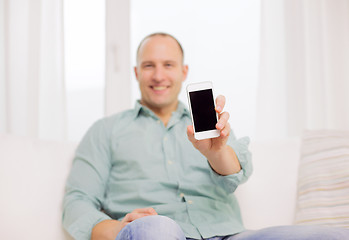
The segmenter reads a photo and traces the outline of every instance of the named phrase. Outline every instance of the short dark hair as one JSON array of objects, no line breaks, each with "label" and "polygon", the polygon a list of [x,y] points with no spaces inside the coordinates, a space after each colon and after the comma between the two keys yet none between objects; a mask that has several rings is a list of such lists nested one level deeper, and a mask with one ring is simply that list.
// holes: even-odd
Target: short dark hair
[{"label": "short dark hair", "polygon": [[138,57],[140,49],[144,42],[148,39],[152,37],[157,36],[169,37],[175,40],[179,47],[182,55],[182,63],[184,60],[184,51],[179,41],[173,36],[167,33],[161,32],[157,32],[150,34],[143,38],[143,39],[140,43],[137,49],[136,56],[136,60],[138,63]]}]

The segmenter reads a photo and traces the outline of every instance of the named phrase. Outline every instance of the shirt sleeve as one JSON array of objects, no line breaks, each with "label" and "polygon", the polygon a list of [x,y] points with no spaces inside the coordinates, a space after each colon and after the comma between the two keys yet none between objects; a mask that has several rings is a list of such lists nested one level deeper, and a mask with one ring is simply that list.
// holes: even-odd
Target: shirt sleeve
[{"label": "shirt sleeve", "polygon": [[248,137],[245,137],[240,139],[236,139],[235,135],[231,131],[227,144],[233,148],[235,152],[240,163],[241,169],[238,173],[233,174],[224,176],[217,174],[213,169],[211,172],[211,176],[215,183],[222,187],[226,192],[231,193],[235,191],[239,184],[245,183],[252,173],[253,170],[250,151],[248,150],[248,146],[250,141]]},{"label": "shirt sleeve", "polygon": [[105,124],[102,119],[93,125],[86,134],[77,149],[73,162],[71,171],[67,180],[65,194],[63,202],[63,215],[62,219],[64,228],[76,239],[90,239],[92,228],[98,223],[111,217],[102,212],[102,204],[105,194],[105,190],[110,170],[110,147],[109,138],[105,129]]}]

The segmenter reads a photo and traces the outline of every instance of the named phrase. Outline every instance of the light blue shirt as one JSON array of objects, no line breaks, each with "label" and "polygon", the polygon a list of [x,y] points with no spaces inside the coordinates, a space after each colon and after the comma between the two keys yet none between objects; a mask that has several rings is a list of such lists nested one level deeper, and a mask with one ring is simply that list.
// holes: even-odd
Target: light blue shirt
[{"label": "light blue shirt", "polygon": [[121,220],[128,213],[137,208],[153,207],[159,215],[168,216],[177,222],[183,230],[187,237],[195,238],[230,235],[244,230],[242,222],[238,203],[233,193],[241,182],[245,182],[252,172],[251,155],[248,149],[249,138],[244,138],[237,140],[231,131],[228,143],[235,151],[239,159],[242,170],[238,173],[226,176],[222,176],[214,172],[205,157],[197,150],[193,146],[187,137],[186,130],[187,126],[191,124],[190,114],[183,104],[179,103],[177,110],[173,113],[169,122],[166,127],[152,111],[137,102],[135,108],[98,121],[91,127],[79,145],[66,186],[63,214],[63,225],[75,239],[89,239],[93,227],[102,220],[111,219]]}]

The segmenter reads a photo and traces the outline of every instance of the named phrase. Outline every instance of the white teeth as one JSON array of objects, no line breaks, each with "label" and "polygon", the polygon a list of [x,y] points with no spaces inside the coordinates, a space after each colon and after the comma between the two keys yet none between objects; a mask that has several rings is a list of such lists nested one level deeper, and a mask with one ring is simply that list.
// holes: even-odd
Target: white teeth
[{"label": "white teeth", "polygon": [[167,88],[164,86],[154,86],[153,89],[157,91],[165,90]]}]

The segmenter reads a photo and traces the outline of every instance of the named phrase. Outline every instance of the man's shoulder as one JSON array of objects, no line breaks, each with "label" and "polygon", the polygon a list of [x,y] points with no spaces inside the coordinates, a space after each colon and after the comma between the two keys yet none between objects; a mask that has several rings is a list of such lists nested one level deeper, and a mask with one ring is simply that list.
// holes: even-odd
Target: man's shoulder
[{"label": "man's shoulder", "polygon": [[127,124],[131,122],[133,118],[134,115],[132,109],[128,110],[127,110],[108,116],[106,116],[95,121],[90,127],[86,133],[84,137],[84,139],[93,139],[97,137],[101,139],[107,139],[114,135],[114,133],[118,133],[121,130],[126,128]]},{"label": "man's shoulder", "polygon": [[97,122],[101,122],[100,123],[109,127],[110,127],[116,124],[128,123],[128,122],[132,121],[133,118],[134,120],[135,114],[136,114],[134,109],[129,109],[121,112],[116,113],[109,116],[104,117],[98,120]]}]

